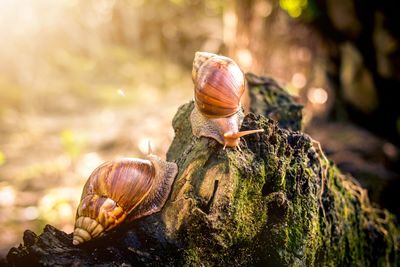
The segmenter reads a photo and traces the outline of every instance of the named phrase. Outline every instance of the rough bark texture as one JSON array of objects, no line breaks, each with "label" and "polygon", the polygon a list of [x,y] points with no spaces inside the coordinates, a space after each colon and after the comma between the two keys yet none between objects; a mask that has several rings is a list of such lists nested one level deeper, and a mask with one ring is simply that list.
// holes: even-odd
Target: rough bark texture
[{"label": "rough bark texture", "polygon": [[255,114],[259,114],[272,119],[276,120],[281,128],[288,129],[295,131],[300,131],[302,127],[302,110],[303,106],[295,102],[291,96],[274,80],[272,78],[261,76],[257,76],[251,73],[247,73],[246,78],[250,91],[250,111]]},{"label": "rough bark texture", "polygon": [[[279,127],[277,122],[259,115],[251,114],[245,117],[242,129],[264,128],[265,133],[246,136],[241,143],[241,149],[223,149],[215,140],[192,137],[189,116],[194,106],[192,102],[180,107],[173,121],[175,136],[166,158],[178,164],[179,169],[170,198],[161,212],[117,229],[102,238],[77,247],[72,246],[72,237],[48,225],[39,237],[29,230],[24,233],[24,244],[10,250],[7,258],[10,265],[20,266],[45,265],[76,265],[157,266],[161,265],[188,266],[311,266],[315,265],[348,266],[385,266],[398,263],[398,252],[396,246],[398,232],[389,213],[372,207],[364,191],[349,177],[342,175],[339,170],[326,159],[316,142],[304,134]],[[249,83],[260,95],[275,95],[266,82]],[[295,121],[293,125],[289,123],[287,129],[296,129],[301,122]],[[269,98],[279,108],[278,100],[283,97]],[[276,114],[285,113],[285,109],[277,109]],[[293,118],[294,115],[279,118]]]}]

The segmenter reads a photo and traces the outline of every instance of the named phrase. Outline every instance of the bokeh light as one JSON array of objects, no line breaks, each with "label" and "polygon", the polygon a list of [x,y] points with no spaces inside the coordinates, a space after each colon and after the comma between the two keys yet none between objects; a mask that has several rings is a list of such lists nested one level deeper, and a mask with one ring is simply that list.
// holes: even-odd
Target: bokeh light
[{"label": "bokeh light", "polygon": [[250,51],[246,49],[241,49],[237,51],[238,64],[240,64],[243,69],[249,69],[253,62],[253,59]]},{"label": "bokeh light", "polygon": [[290,16],[294,18],[296,18],[300,16],[305,8],[307,7],[308,1],[306,0],[280,0],[279,3],[281,8],[287,11]]},{"label": "bokeh light", "polygon": [[15,191],[12,186],[2,186],[4,187],[0,187],[0,206],[5,207],[11,207],[14,205],[15,199],[16,198]]},{"label": "bokeh light", "polygon": [[307,81],[305,75],[301,73],[295,73],[292,77],[291,82],[295,87],[300,89],[304,87],[306,85]]},{"label": "bokeh light", "polygon": [[307,96],[308,99],[311,103],[321,105],[326,103],[328,99],[328,94],[326,90],[322,88],[312,88],[308,91]]}]

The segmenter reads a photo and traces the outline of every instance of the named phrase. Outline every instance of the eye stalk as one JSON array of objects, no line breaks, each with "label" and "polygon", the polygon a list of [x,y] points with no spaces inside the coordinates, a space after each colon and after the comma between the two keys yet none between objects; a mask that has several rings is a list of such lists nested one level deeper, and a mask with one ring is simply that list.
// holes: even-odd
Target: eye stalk
[{"label": "eye stalk", "polygon": [[224,150],[226,146],[231,147],[237,147],[239,146],[240,138],[241,137],[252,134],[262,132],[264,132],[264,129],[258,129],[256,130],[250,130],[238,132],[237,133],[229,132],[224,133],[224,142],[225,140],[224,146]]}]

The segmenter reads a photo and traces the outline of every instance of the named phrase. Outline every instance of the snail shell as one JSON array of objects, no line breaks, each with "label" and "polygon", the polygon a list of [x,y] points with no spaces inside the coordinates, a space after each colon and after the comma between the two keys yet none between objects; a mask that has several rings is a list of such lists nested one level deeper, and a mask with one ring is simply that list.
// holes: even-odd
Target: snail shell
[{"label": "snail shell", "polygon": [[233,115],[241,109],[240,103],[240,99],[245,89],[245,79],[243,73],[235,62],[229,58],[209,53],[201,54],[203,53],[197,51],[193,66],[192,77],[194,79],[195,87],[195,103],[200,112],[209,117],[227,117]]},{"label": "snail shell", "polygon": [[93,171],[85,185],[82,194],[81,200],[77,210],[75,229],[73,235],[73,244],[77,245],[99,236],[119,225],[124,221],[132,221],[159,211],[165,203],[168,197],[173,182],[178,170],[175,163],[166,162],[153,155],[149,155],[147,160],[132,158],[126,158],[108,162],[101,165]]},{"label": "snail shell", "polygon": [[192,112],[190,117],[193,134],[197,137],[204,136],[212,138],[216,140],[225,147],[238,147],[241,136],[263,131],[263,129],[238,132],[244,117],[240,101],[245,89],[245,78],[243,73],[235,62],[230,58],[206,52],[196,52],[192,72],[192,78],[195,86],[194,89],[195,107]]}]

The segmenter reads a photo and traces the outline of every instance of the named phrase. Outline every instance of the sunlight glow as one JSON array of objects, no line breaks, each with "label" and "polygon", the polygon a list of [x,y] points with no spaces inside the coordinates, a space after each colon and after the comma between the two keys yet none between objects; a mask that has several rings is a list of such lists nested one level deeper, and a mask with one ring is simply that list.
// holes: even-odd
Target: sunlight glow
[{"label": "sunlight glow", "polygon": [[117,92],[118,95],[122,97],[125,97],[126,95],[124,90],[122,89],[118,89]]},{"label": "sunlight glow", "polygon": [[258,1],[256,4],[255,8],[257,13],[261,16],[264,17],[268,17],[272,12],[272,8],[273,10],[272,4],[268,1]]},{"label": "sunlight glow", "polygon": [[242,66],[244,67],[242,68],[247,68],[251,67],[253,60],[251,53],[248,49],[241,49],[237,51],[237,56],[239,65]]},{"label": "sunlight glow", "polygon": [[301,73],[297,72],[299,73],[295,73],[292,77],[291,82],[295,87],[300,89],[304,87],[305,86],[307,81],[305,75]]},{"label": "sunlight glow", "polygon": [[23,218],[27,220],[34,220],[38,218],[39,214],[37,207],[31,206],[30,206],[23,209],[22,214]]},{"label": "sunlight glow", "polygon": [[16,198],[14,189],[10,186],[6,186],[0,189],[0,206],[6,207],[13,206]]},{"label": "sunlight glow", "polygon": [[64,220],[67,220],[73,217],[73,211],[71,206],[67,203],[62,203],[58,205],[58,213],[60,218]]},{"label": "sunlight glow", "polygon": [[38,210],[40,219],[48,221],[56,221],[61,224],[71,221],[74,215],[74,211],[71,204],[80,199],[81,191],[73,188],[57,188],[52,190],[51,190],[39,201]]},{"label": "sunlight glow", "polygon": [[235,39],[235,35],[238,19],[234,11],[235,10],[226,10],[223,15],[223,39],[225,43],[232,43]]},{"label": "sunlight glow", "polygon": [[322,88],[311,88],[308,92],[307,97],[310,102],[314,104],[318,104],[322,105],[323,104],[328,100],[328,94],[326,90]]},{"label": "sunlight glow", "polygon": [[91,153],[86,153],[81,159],[79,163],[77,163],[77,172],[82,179],[86,180],[94,170],[97,167],[103,162],[103,159],[95,152],[89,152]]}]

